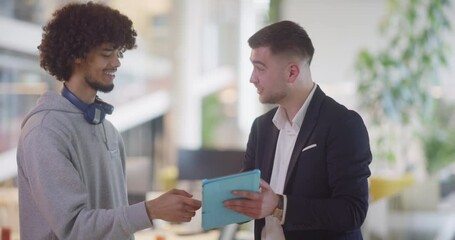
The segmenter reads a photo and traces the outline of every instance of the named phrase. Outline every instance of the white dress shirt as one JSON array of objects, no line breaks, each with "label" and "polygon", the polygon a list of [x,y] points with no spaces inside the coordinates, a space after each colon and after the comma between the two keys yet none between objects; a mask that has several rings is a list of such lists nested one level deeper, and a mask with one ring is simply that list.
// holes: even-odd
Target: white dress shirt
[{"label": "white dress shirt", "polygon": [[[275,154],[273,168],[270,183],[270,185],[273,191],[278,194],[283,194],[285,181],[289,165],[290,160],[295,144],[298,135],[307,111],[310,102],[314,94],[316,87],[315,83],[309,95],[302,106],[294,117],[291,123],[288,120],[285,110],[280,106],[274,116],[273,122],[280,132],[279,133]],[[272,216],[268,216],[264,219],[266,223],[261,233],[261,238],[264,240],[285,240],[284,232],[281,225],[284,224],[286,214],[287,202],[286,196],[284,196],[284,209],[281,221]]]}]

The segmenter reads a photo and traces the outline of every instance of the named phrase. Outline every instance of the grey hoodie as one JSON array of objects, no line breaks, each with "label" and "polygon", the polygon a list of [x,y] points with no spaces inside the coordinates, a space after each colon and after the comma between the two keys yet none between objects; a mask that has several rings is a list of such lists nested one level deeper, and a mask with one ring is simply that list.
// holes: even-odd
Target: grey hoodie
[{"label": "grey hoodie", "polygon": [[36,107],[28,114],[23,122],[17,153],[19,198],[20,226],[21,240],[40,239],[132,239],[135,232],[152,226],[147,216],[144,202],[129,206],[127,200],[124,145],[121,136],[109,121],[105,120],[102,124],[92,125],[85,121],[83,113],[63,97],[54,92],[47,92],[39,99]]}]

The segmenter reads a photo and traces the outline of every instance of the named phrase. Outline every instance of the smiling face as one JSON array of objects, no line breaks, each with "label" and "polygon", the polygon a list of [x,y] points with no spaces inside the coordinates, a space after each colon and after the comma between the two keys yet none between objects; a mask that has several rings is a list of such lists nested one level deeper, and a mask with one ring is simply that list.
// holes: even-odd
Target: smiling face
[{"label": "smiling face", "polygon": [[75,71],[80,71],[84,79],[86,84],[96,91],[106,92],[110,92],[114,87],[113,80],[114,80],[117,69],[120,65],[120,60],[121,54],[120,49],[114,48],[113,44],[108,43],[104,43],[88,52],[85,58],[75,61],[79,64],[79,68]]},{"label": "smiling face", "polygon": [[290,89],[288,85],[288,62],[282,57],[273,55],[268,47],[259,47],[251,50],[250,60],[253,65],[253,70],[249,81],[254,84],[257,89],[257,93],[259,94],[259,99],[261,103],[280,104],[286,101],[287,96],[289,95]]}]

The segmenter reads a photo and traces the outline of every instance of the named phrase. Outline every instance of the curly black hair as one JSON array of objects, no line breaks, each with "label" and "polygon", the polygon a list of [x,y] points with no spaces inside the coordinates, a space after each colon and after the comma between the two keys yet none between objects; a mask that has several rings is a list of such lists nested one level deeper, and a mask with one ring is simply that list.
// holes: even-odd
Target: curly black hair
[{"label": "curly black hair", "polygon": [[104,43],[112,43],[115,48],[119,48],[121,53],[125,51],[136,47],[136,38],[137,34],[132,25],[132,21],[126,16],[122,14],[117,10],[101,4],[90,2],[85,3],[72,3],[68,4],[54,12],[53,17],[43,28],[42,40],[38,48],[40,52],[40,66],[47,71],[59,81],[65,81],[69,79],[72,73],[72,66],[76,58],[84,58],[90,50]]}]

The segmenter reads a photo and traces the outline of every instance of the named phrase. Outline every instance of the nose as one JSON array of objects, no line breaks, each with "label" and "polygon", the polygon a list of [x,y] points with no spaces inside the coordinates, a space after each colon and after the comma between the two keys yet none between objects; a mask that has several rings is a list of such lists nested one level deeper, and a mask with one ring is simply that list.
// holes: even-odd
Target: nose
[{"label": "nose", "polygon": [[254,72],[252,72],[250,78],[249,82],[255,84],[253,83],[257,83],[258,82],[256,77],[255,76]]},{"label": "nose", "polygon": [[111,55],[110,64],[111,66],[116,68],[121,66],[120,58],[122,58],[123,54],[120,49],[115,49],[114,52],[115,53]]},{"label": "nose", "polygon": [[120,67],[121,66],[120,57],[118,56],[114,56],[111,62],[111,65],[116,68]]}]

